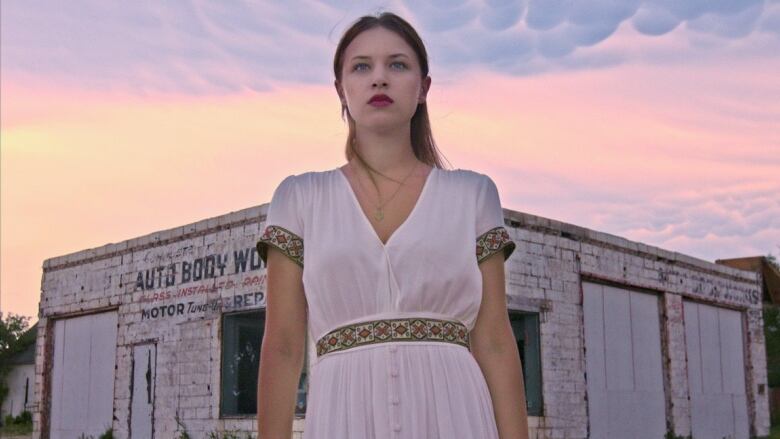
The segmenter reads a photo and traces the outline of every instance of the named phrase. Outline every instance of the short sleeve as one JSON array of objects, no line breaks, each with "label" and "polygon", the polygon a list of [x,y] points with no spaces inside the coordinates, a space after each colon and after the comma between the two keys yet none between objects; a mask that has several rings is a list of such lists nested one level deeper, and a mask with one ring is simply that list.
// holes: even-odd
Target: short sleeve
[{"label": "short sleeve", "polygon": [[509,236],[504,224],[503,213],[496,185],[488,175],[481,175],[477,197],[476,216],[476,255],[478,264],[482,262],[495,253],[502,252],[505,261],[509,258],[516,246]]},{"label": "short sleeve", "polygon": [[301,206],[299,189],[293,174],[283,180],[275,190],[266,214],[265,228],[256,245],[259,255],[263,262],[267,264],[267,258],[268,246],[274,246],[299,266],[303,267],[304,248],[303,243],[303,223],[301,219]]}]

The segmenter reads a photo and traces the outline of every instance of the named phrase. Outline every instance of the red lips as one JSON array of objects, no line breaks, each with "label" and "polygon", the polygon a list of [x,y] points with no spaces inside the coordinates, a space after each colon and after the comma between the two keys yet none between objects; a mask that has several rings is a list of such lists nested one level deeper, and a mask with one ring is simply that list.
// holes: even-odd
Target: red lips
[{"label": "red lips", "polygon": [[372,97],[368,103],[377,102],[385,102],[392,103],[393,101],[390,97],[384,94],[377,94],[373,96]]}]

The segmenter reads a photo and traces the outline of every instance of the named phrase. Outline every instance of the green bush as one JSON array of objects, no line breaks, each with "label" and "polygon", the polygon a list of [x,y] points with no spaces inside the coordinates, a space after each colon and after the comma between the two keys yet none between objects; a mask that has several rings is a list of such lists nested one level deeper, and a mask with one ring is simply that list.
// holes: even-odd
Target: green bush
[{"label": "green bush", "polygon": [[9,389],[6,383],[6,379],[12,367],[9,359],[13,357],[16,353],[23,351],[26,347],[35,342],[34,334],[28,329],[30,317],[23,316],[10,313],[4,316],[0,312],[0,408],[9,392]]},{"label": "green bush", "polygon": [[191,439],[186,427],[181,420],[178,414],[179,413],[176,413],[175,418],[175,420],[177,424],[177,436],[174,437],[177,439]]},{"label": "green bush", "polygon": [[[114,438],[113,433],[113,428],[108,428],[105,432],[98,436],[98,439],[112,439]],[[87,435],[83,433],[76,439],[94,439],[96,438],[92,435]]]},{"label": "green bush", "polygon": [[32,424],[5,424],[0,430],[0,438],[6,435],[10,436],[23,435],[28,435],[32,433]]},{"label": "green bush", "polygon": [[244,438],[248,439],[252,439],[251,433],[244,433],[242,437],[241,431],[235,430],[228,430],[221,433],[216,431],[212,431],[207,434],[207,439],[240,439]]},{"label": "green bush", "polygon": [[14,424],[32,424],[32,413],[26,410],[19,414],[15,419],[14,417]]},{"label": "green bush", "polygon": [[11,415],[6,415],[3,421],[3,427],[2,431],[5,433],[14,434],[18,433],[22,434],[32,431],[32,414],[28,411],[24,411],[15,417]]},{"label": "green bush", "polygon": [[763,308],[764,329],[767,364],[768,385],[770,388],[780,386],[780,310],[777,305],[765,304]]}]

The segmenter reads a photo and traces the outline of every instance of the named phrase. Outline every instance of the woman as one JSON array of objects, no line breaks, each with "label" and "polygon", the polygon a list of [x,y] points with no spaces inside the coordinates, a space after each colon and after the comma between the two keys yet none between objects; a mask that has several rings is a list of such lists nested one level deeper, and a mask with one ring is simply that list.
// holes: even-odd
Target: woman
[{"label": "woman", "polygon": [[349,125],[345,165],[335,169],[289,176],[280,183],[272,198],[258,250],[267,265],[267,300],[265,333],[261,351],[258,393],[258,429],[263,439],[290,438],[296,390],[304,356],[306,330],[317,344],[317,358],[312,360],[304,435],[305,439],[425,438],[514,439],[527,437],[527,420],[521,364],[506,310],[503,263],[516,248],[503,226],[503,216],[496,187],[488,176],[468,170],[444,170],[431,135],[425,100],[431,83],[425,49],[414,28],[395,14],[361,17],[344,34],[334,56],[335,86]]}]

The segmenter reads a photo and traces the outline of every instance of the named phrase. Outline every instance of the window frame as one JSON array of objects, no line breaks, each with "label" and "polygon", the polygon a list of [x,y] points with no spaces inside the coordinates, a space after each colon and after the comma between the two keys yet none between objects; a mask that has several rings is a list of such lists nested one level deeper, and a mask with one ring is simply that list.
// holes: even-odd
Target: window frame
[{"label": "window frame", "polygon": [[[509,318],[515,340],[518,345],[518,352],[521,358],[527,412],[528,416],[535,416],[540,417],[544,416],[543,372],[541,350],[541,312],[516,309],[508,309]],[[526,330],[531,329],[535,338],[531,343],[524,342],[530,334],[523,335],[523,349],[520,348],[520,339],[515,331],[515,322],[519,322]],[[530,392],[535,392],[533,399],[529,397]],[[535,321],[528,321],[529,317]],[[532,406],[531,402],[537,404]]]},{"label": "window frame", "polygon": [[[260,352],[264,335],[264,331],[266,312],[265,306],[260,308],[246,309],[222,313],[220,316],[219,339],[219,388],[218,397],[219,419],[256,419],[257,415],[256,410],[250,414],[243,414],[237,413],[233,414],[225,412],[224,399],[224,380],[225,376],[224,372],[225,362],[225,326],[228,320],[234,316],[257,313],[259,317],[258,320],[262,320],[259,347],[257,354],[257,367],[255,369],[259,374],[260,356]],[[296,407],[294,415],[295,418],[301,418],[305,417],[307,403],[309,379],[308,360],[309,355],[307,350],[304,358],[304,362],[299,380],[298,389],[296,395]],[[298,410],[298,401],[301,397],[301,390],[303,387],[303,410]],[[256,388],[253,393],[256,394]]]}]

